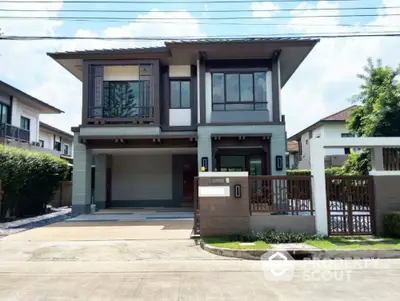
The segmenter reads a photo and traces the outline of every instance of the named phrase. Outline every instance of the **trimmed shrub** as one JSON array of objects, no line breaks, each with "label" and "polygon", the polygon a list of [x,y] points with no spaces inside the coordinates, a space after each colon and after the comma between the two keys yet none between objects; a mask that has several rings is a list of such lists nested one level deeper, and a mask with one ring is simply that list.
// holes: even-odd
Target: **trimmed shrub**
[{"label": "trimmed shrub", "polygon": [[394,213],[389,213],[384,215],[383,220],[383,226],[384,236],[387,237],[396,238],[400,238],[400,212],[392,212]]},{"label": "trimmed shrub", "polygon": [[287,170],[286,172],[288,176],[307,176],[311,175],[311,171],[306,169],[307,170]]},{"label": "trimmed shrub", "polygon": [[[345,173],[342,167],[332,167],[325,169],[325,171],[326,175],[335,176],[345,175]],[[288,176],[307,176],[311,175],[311,171],[306,169],[304,170],[288,170],[286,171]]]},{"label": "trimmed shrub", "polygon": [[11,216],[18,217],[37,215],[44,212],[48,203],[51,199],[54,192],[58,187],[60,181],[64,180],[68,171],[68,165],[65,160],[46,154],[0,145],[0,178],[4,192],[2,202],[0,205],[0,219],[4,217],[8,211]]},{"label": "trimmed shrub", "polygon": [[270,229],[263,232],[255,232],[245,233],[233,236],[231,240],[245,242],[263,241],[267,243],[271,243],[275,244],[282,243],[302,243],[308,240],[318,240],[323,238],[318,235],[314,235],[306,233],[284,232],[278,231],[274,229]]}]

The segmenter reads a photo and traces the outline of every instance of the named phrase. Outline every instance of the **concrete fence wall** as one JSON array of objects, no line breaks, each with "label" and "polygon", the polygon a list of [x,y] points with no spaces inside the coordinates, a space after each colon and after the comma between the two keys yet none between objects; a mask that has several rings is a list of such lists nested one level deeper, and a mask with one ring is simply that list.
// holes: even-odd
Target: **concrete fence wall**
[{"label": "concrete fence wall", "polygon": [[52,201],[50,203],[51,206],[57,208],[59,207],[72,206],[72,181],[64,181],[60,183],[60,186],[58,190],[54,193]]},{"label": "concrete fence wall", "polygon": [[270,215],[266,213],[253,213],[250,217],[250,231],[263,231],[267,229],[274,229],[285,232],[304,232],[312,234],[316,234],[315,223],[315,216],[296,216],[274,215]]},{"label": "concrete fence wall", "polygon": [[374,176],[375,202],[375,211],[376,233],[377,235],[381,235],[383,231],[383,218],[386,213],[395,212],[400,212],[400,176],[391,175],[389,176]]}]

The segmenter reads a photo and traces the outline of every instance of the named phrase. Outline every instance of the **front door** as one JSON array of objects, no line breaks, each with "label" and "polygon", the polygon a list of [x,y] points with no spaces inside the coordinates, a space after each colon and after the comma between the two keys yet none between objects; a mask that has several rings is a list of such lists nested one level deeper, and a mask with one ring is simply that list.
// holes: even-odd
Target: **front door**
[{"label": "front door", "polygon": [[183,202],[192,205],[193,200],[194,184],[194,179],[197,175],[197,168],[191,164],[185,164],[183,170]]}]

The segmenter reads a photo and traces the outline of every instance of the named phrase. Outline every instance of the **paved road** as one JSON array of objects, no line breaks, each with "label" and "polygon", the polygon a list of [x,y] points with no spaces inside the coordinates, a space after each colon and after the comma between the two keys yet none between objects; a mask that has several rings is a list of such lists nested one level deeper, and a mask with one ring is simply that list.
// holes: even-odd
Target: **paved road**
[{"label": "paved road", "polygon": [[143,225],[138,223],[98,224],[78,224],[64,223],[12,235],[0,240],[0,300],[25,300],[29,301],[42,300],[177,300],[275,300],[325,300],[400,300],[400,260],[389,260],[377,262],[353,261],[348,263],[344,270],[336,265],[314,266],[307,262],[301,261],[291,262],[294,273],[292,281],[271,281],[262,261],[247,261],[224,258],[205,253],[192,240],[188,240],[189,225],[170,222],[166,223],[155,222]]}]

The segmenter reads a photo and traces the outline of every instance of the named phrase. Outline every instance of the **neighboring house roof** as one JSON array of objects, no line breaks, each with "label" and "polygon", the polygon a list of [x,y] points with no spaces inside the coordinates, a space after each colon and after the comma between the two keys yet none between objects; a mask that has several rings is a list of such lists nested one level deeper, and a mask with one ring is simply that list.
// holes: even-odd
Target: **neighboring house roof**
[{"label": "neighboring house roof", "polygon": [[5,92],[5,93],[18,99],[18,101],[26,105],[34,108],[39,111],[40,111],[41,114],[55,114],[64,113],[63,111],[38,99],[12,86],[0,80],[0,92]]},{"label": "neighboring house roof", "polygon": [[280,62],[281,84],[282,88],[309,53],[319,41],[319,39],[301,38],[284,38],[275,37],[271,38],[214,39],[179,40],[181,41],[165,41],[164,46],[154,47],[148,47],[124,49],[107,49],[49,53],[47,54],[55,60],[79,79],[82,80],[83,76],[83,60],[87,59],[94,60],[159,60],[165,64],[179,65],[196,64],[199,53],[205,53],[208,59],[247,59],[252,58],[265,59],[270,58],[276,55],[280,55]]},{"label": "neighboring house roof", "polygon": [[73,135],[69,133],[63,131],[50,125],[45,123],[41,121],[40,120],[40,125],[39,129],[45,129],[52,132],[69,138],[73,139]]},{"label": "neighboring house roof", "polygon": [[344,123],[349,117],[350,112],[354,109],[358,107],[357,105],[354,105],[349,107],[335,113],[323,118],[306,128],[294,135],[287,139],[290,140],[299,140],[303,134],[316,128],[324,124],[333,122],[334,123]]},{"label": "neighboring house roof", "polygon": [[287,152],[292,153],[294,153],[298,152],[298,145],[297,141],[287,141]]}]

